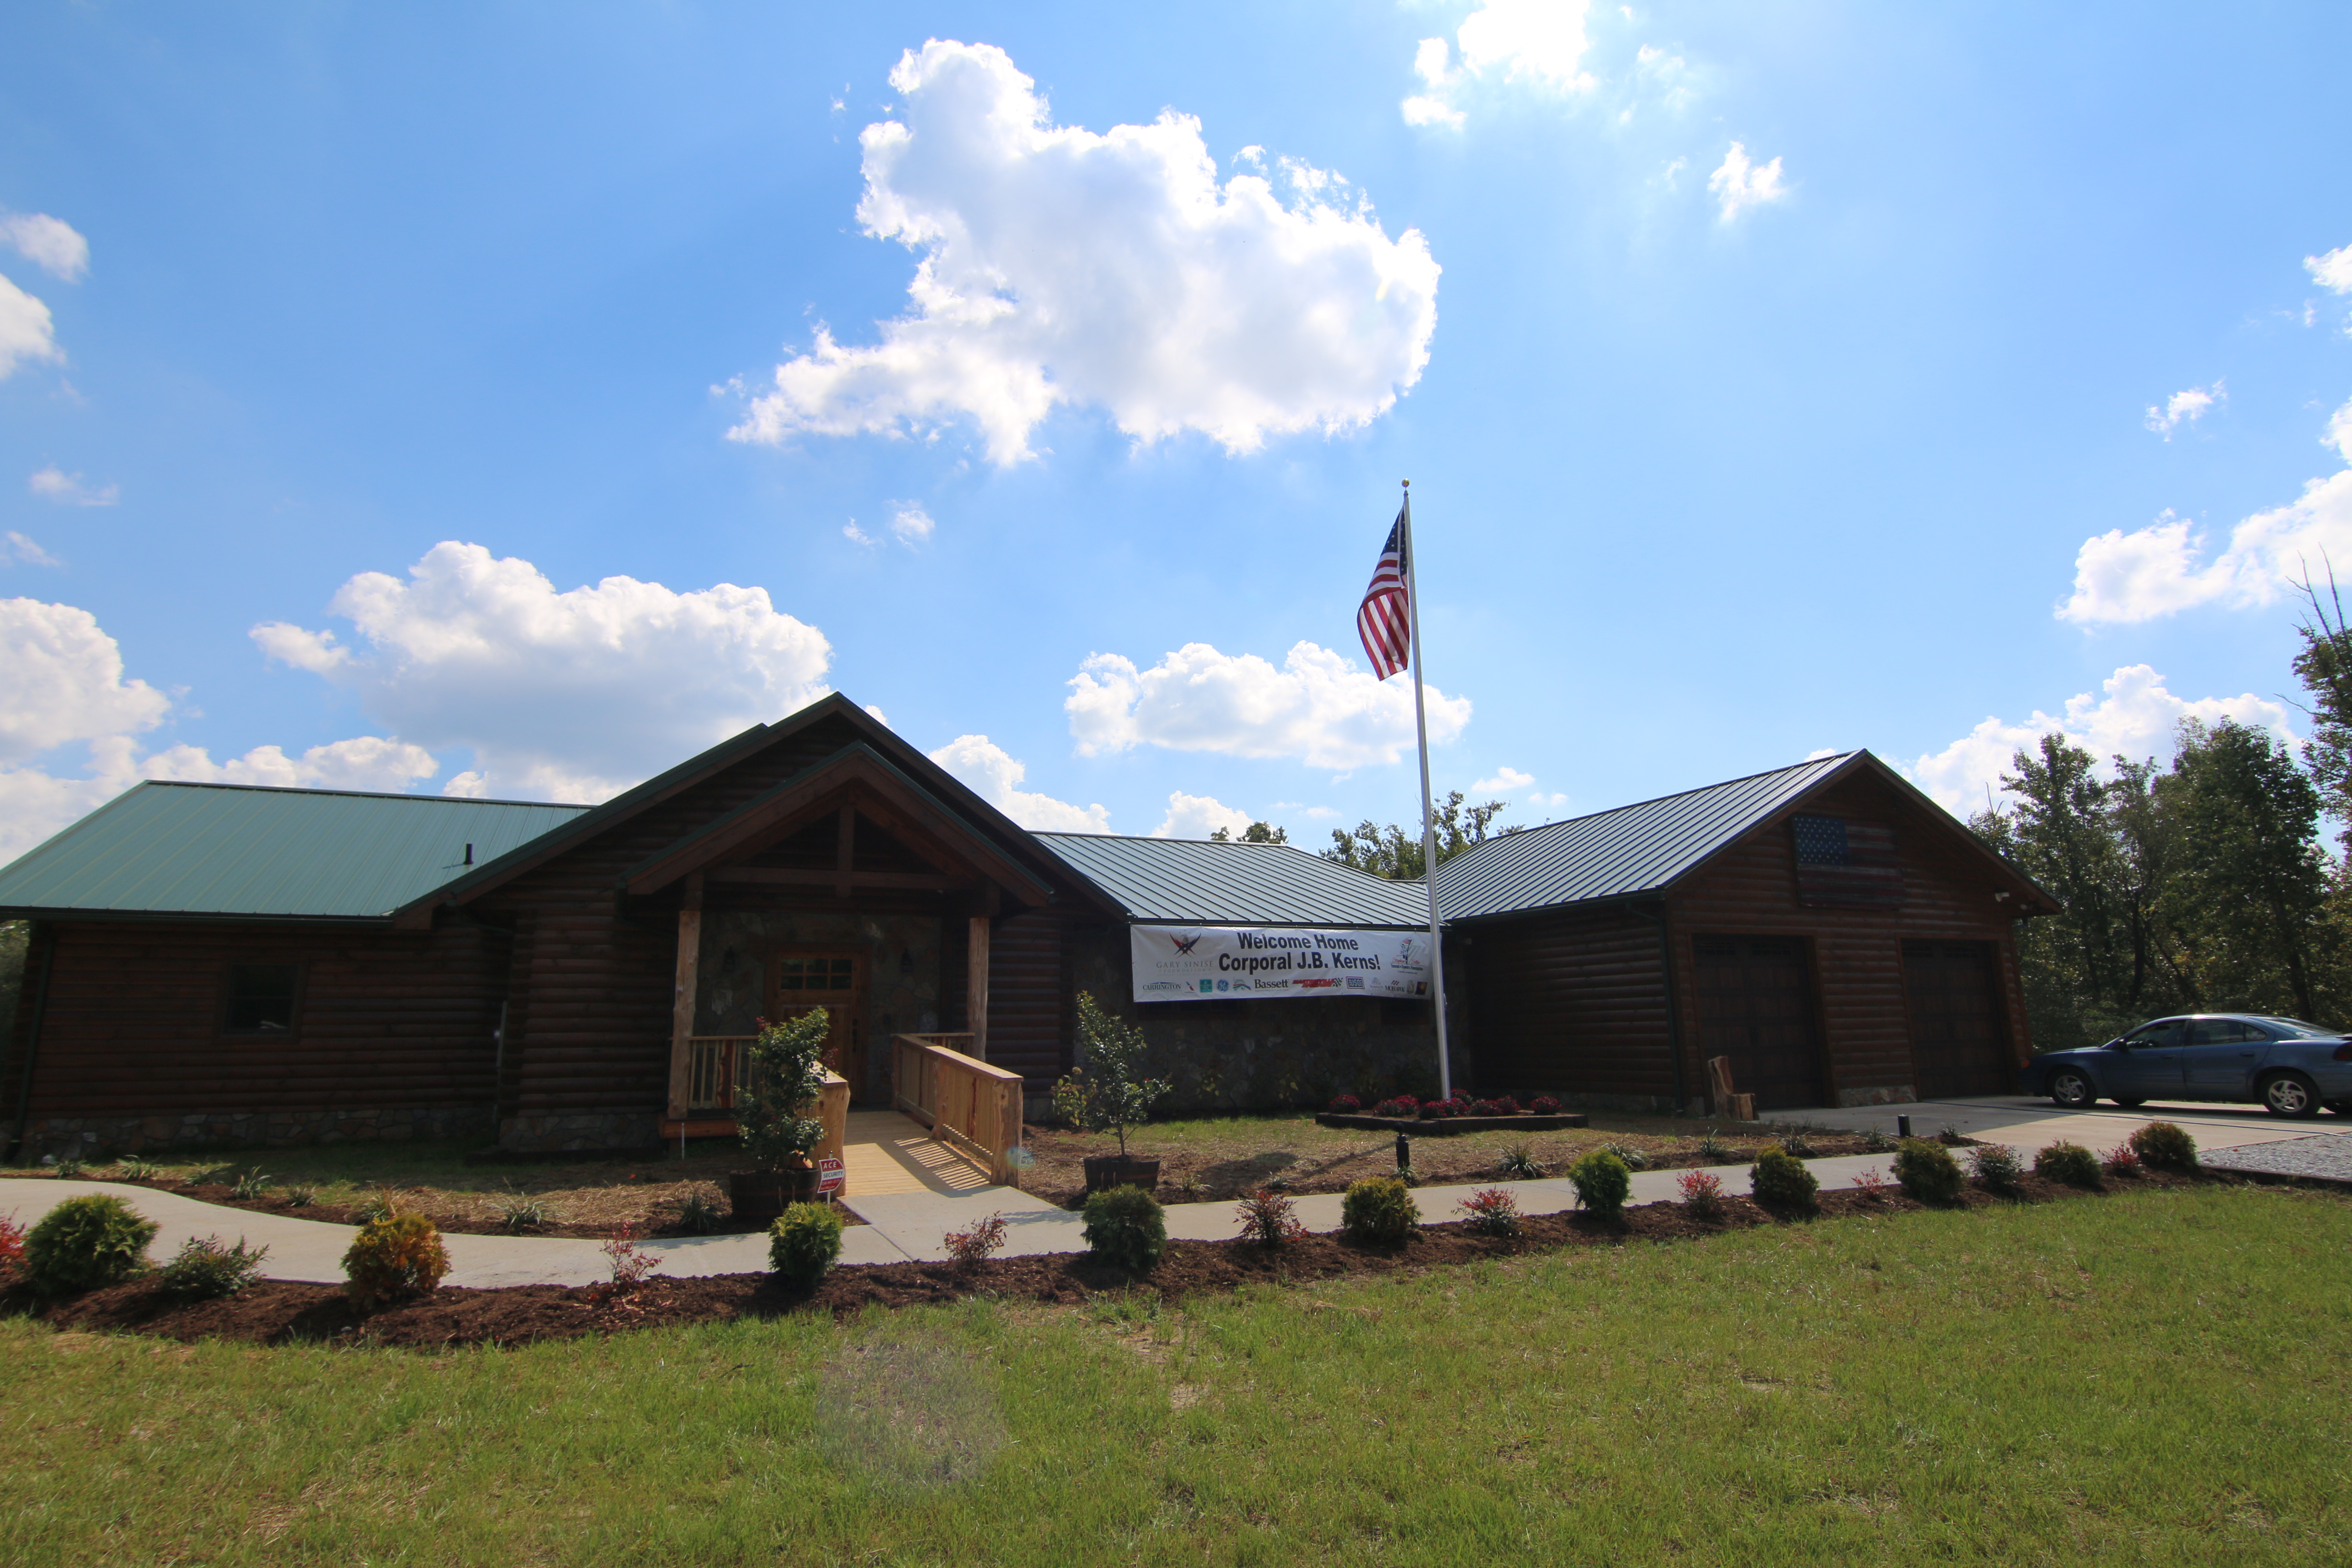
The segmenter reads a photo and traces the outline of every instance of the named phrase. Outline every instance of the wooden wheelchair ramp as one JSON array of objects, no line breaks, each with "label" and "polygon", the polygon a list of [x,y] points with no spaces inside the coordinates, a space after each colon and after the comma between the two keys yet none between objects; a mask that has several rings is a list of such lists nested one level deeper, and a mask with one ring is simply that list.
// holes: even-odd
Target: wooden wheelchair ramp
[{"label": "wooden wheelchair ramp", "polygon": [[843,1155],[848,1196],[853,1205],[860,1197],[919,1193],[956,1194],[978,1192],[990,1186],[988,1173],[954,1148],[936,1139],[919,1121],[898,1110],[849,1110],[845,1126]]}]

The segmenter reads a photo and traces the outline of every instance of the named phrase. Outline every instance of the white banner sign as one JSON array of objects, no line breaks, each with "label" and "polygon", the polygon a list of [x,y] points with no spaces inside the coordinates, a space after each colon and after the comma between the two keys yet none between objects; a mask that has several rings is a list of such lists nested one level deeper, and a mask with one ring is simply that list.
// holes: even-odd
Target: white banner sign
[{"label": "white banner sign", "polygon": [[1301,998],[1332,996],[1427,997],[1429,938],[1425,932],[1207,926],[1157,926],[1138,924],[1130,927],[1134,996],[1137,1003],[1225,998]]}]

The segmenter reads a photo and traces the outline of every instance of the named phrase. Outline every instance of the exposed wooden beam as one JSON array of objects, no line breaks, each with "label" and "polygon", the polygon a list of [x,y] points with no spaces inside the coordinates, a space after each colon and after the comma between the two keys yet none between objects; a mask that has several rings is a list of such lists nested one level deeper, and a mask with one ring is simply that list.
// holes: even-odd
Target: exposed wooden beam
[{"label": "exposed wooden beam", "polygon": [[689,1041],[698,998],[699,942],[705,878],[698,870],[687,877],[682,906],[679,911],[673,1015],[673,1029],[667,1088],[667,1114],[673,1121],[685,1117],[689,1091]]},{"label": "exposed wooden beam", "polygon": [[856,888],[903,889],[948,892],[968,889],[971,880],[937,872],[853,871],[849,877],[847,889],[841,888],[839,870],[782,868],[723,867],[712,868],[707,875],[712,884],[778,885],[830,888],[844,897]]},{"label": "exposed wooden beam", "polygon": [[968,949],[967,1023],[972,1040],[971,1055],[984,1062],[987,1057],[991,922],[986,916],[974,916],[970,919]]},{"label": "exposed wooden beam", "polygon": [[838,816],[835,869],[835,892],[837,897],[846,899],[850,893],[855,856],[856,809],[853,804],[845,802],[839,808]]}]

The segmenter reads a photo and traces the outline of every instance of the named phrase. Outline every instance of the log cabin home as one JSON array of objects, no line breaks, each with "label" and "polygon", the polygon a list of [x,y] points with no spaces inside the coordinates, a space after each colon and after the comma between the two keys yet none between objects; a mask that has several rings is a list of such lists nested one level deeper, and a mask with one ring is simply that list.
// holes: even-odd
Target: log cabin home
[{"label": "log cabin home", "polygon": [[[1143,1025],[1181,1105],[1267,1106],[1434,1079],[1434,1018],[1427,1001],[1347,996],[1142,1001],[1129,965],[1130,926],[1414,930],[1425,917],[1421,886],[1381,881],[1292,847],[1027,832],[838,694],[740,734],[597,806],[148,781],[0,870],[0,916],[33,922],[25,978],[0,1068],[0,1122],[16,1153],[360,1138],[473,1137],[517,1151],[622,1149],[732,1131],[731,1101],[758,1020],[823,1006],[833,1019],[828,1060],[861,1103],[887,1102],[894,1038],[946,1046],[1016,1074],[1031,1118],[1073,1060],[1076,992]],[[1703,1058],[1722,1054],[1765,1106],[1998,1089],[2027,1046],[2009,922],[2052,906],[2046,896],[1874,758],[1860,752],[1496,838],[1440,868],[1457,1083],[1662,1109],[1704,1102]]]}]

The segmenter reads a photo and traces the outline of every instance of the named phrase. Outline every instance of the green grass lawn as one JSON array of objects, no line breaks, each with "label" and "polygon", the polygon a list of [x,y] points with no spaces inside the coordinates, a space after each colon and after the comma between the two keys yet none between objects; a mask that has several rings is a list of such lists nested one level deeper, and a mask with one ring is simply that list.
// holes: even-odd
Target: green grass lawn
[{"label": "green grass lawn", "polygon": [[985,1301],[835,1324],[797,1319],[448,1355],[179,1345],[0,1323],[0,1538],[12,1563],[2329,1563],[2351,1561],[2352,1202],[2278,1189],[2209,1187],[2002,1210],[1837,1221],[1197,1301],[1180,1311],[1107,1300],[1083,1313]]}]

